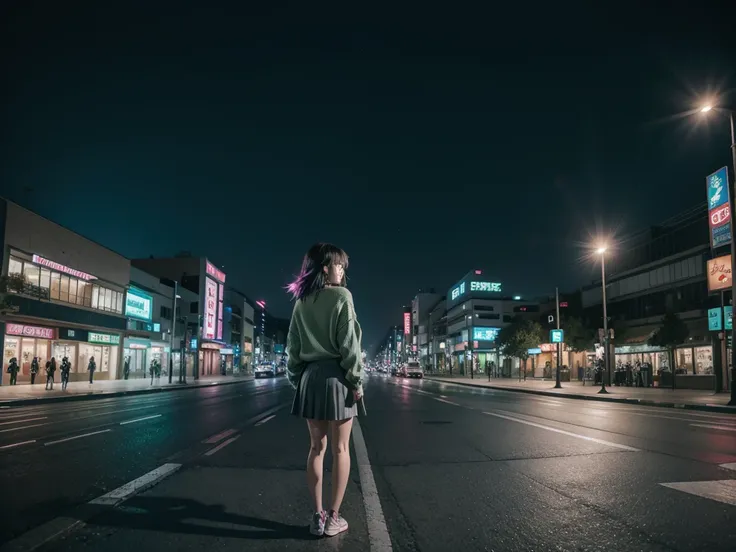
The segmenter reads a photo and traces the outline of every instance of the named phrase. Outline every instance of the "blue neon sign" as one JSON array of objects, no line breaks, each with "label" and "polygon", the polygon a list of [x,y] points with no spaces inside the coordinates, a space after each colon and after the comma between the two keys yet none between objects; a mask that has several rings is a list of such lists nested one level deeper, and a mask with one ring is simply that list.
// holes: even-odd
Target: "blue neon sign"
[{"label": "blue neon sign", "polygon": [[466,284],[467,283],[463,282],[451,290],[451,300],[454,300],[465,293],[466,288]]},{"label": "blue neon sign", "polygon": [[495,341],[501,328],[483,327],[473,327],[473,341]]}]

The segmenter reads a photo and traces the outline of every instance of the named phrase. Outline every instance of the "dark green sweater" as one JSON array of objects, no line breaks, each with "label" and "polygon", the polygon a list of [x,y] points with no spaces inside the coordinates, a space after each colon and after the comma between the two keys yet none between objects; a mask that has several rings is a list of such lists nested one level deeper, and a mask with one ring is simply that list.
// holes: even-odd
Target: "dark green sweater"
[{"label": "dark green sweater", "polygon": [[362,332],[356,317],[351,291],[343,287],[327,287],[316,294],[296,301],[291,320],[287,342],[288,362],[287,366],[289,380],[294,387],[297,383],[306,363],[326,359],[339,359],[347,380],[353,388],[362,391],[363,373],[361,340]]}]

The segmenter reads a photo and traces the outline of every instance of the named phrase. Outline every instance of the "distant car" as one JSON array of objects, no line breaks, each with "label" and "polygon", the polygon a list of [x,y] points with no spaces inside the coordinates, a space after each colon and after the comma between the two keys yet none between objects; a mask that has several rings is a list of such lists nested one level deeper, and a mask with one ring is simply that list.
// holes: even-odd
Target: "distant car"
[{"label": "distant car", "polygon": [[286,374],[286,365],[284,364],[280,364],[276,369],[276,374],[277,376]]},{"label": "distant car", "polygon": [[276,373],[273,364],[269,363],[262,363],[256,367],[254,371],[255,378],[266,377],[275,377]]},{"label": "distant car", "polygon": [[403,376],[407,378],[417,378],[422,379],[424,375],[423,370],[419,362],[409,361],[403,368]]}]

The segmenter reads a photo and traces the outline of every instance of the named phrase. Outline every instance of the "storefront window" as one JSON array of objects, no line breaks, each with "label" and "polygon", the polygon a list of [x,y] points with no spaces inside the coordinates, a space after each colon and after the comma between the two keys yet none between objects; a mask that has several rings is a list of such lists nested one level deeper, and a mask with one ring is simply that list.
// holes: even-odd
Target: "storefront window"
[{"label": "storefront window", "polygon": [[14,257],[10,257],[9,261],[8,270],[8,275],[18,274],[22,274],[23,270],[23,263]]},{"label": "storefront window", "polygon": [[61,275],[58,273],[51,273],[51,288],[50,295],[51,299],[59,299],[60,293],[61,279]]},{"label": "storefront window", "polygon": [[695,374],[700,375],[714,375],[712,346],[706,346],[704,347],[699,347],[695,348]]},{"label": "storefront window", "polygon": [[676,350],[676,362],[675,362],[677,373],[683,374],[686,373],[693,373],[693,353],[692,348],[681,348]]},{"label": "storefront window", "polygon": [[71,364],[71,373],[81,373],[84,371],[77,364],[76,345],[72,343],[58,342],[54,342],[52,345],[52,355],[55,359],[59,367],[64,356],[68,358]]},{"label": "storefront window", "polygon": [[20,338],[8,336],[6,336],[4,340],[3,359],[3,367],[1,376],[4,380],[7,376],[7,369],[11,358],[19,358]]},{"label": "storefront window", "polygon": [[23,274],[27,283],[37,286],[39,286],[40,268],[30,263],[25,263]]},{"label": "storefront window", "polygon": [[49,290],[50,288],[51,271],[47,269],[41,268],[40,281],[40,286],[44,289]]},{"label": "storefront window", "polygon": [[62,274],[61,279],[60,296],[60,300],[65,302],[69,302],[69,277]]},{"label": "storefront window", "polygon": [[64,274],[34,264],[11,255],[9,259],[8,274],[22,274],[26,282],[33,285],[49,291],[48,298],[102,310],[122,314],[123,308],[123,293],[110,289]]}]

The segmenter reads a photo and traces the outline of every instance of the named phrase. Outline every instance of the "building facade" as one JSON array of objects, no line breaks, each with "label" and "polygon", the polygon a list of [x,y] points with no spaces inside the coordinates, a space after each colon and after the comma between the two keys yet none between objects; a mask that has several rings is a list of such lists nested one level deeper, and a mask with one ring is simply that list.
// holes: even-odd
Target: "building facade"
[{"label": "building facade", "polygon": [[[607,301],[608,315],[613,325],[619,329],[619,335],[614,335],[615,358],[612,368],[629,363],[645,363],[652,366],[655,386],[666,382],[675,372],[675,386],[679,388],[713,389],[721,386],[726,370],[726,358],[730,359],[730,344],[727,352],[723,334],[717,329],[709,330],[708,315],[710,310],[721,312],[721,300],[725,306],[731,305],[730,288],[721,297],[719,293],[711,294],[708,290],[706,265],[714,255],[708,242],[708,226],[707,213],[703,210],[678,217],[667,224],[652,228],[640,234],[625,250],[613,252],[607,267]],[[667,312],[676,314],[687,326],[689,333],[687,340],[675,348],[674,367],[666,348],[649,345],[649,340],[660,327],[664,316]],[[602,325],[602,294],[600,282],[582,289],[582,304],[588,316],[594,323]]]},{"label": "building facade", "polygon": [[20,368],[17,383],[30,383],[34,357],[40,366],[39,374],[43,374],[46,362],[54,358],[58,367],[65,356],[71,363],[70,381],[86,380],[89,376],[87,369],[93,357],[96,365],[95,377],[99,379],[117,379],[122,377],[123,337],[126,331],[125,301],[130,275],[130,261],[118,254],[11,202],[0,199],[0,226],[2,249],[3,306],[0,316],[0,340],[3,344],[2,384],[8,384],[8,362],[15,357]]},{"label": "building facade", "polygon": [[[226,274],[207,258],[182,255],[178,257],[164,258],[135,259],[131,261],[132,265],[150,274],[174,281],[177,285],[197,295],[199,299],[198,303],[191,304],[189,315],[197,317],[196,329],[191,339],[186,342],[187,352],[194,353],[195,365],[193,374],[195,378],[217,375],[225,373],[228,362],[232,365],[232,354],[228,354],[228,344],[224,338],[225,290]],[[220,353],[224,349],[226,354]]]},{"label": "building facade", "polygon": [[445,352],[447,367],[461,374],[486,374],[489,370],[496,377],[518,377],[519,360],[503,356],[495,341],[500,330],[512,322],[515,317],[538,311],[538,303],[534,301],[524,301],[521,296],[508,295],[502,283],[489,280],[482,270],[476,269],[469,272],[448,291],[446,298],[446,337]]}]

